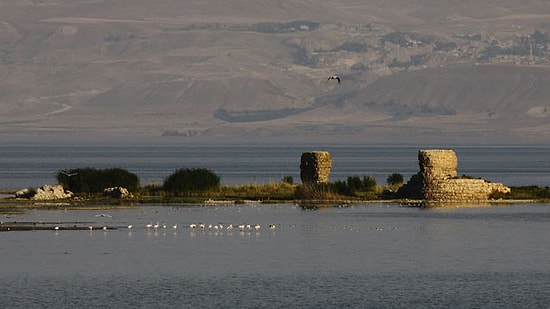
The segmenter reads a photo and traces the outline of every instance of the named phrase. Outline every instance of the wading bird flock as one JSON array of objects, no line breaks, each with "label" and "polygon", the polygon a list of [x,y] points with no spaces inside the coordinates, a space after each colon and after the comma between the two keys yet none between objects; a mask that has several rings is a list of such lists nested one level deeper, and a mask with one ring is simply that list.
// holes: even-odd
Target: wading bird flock
[{"label": "wading bird flock", "polygon": [[[247,231],[258,231],[262,229],[262,226],[259,224],[240,224],[236,225],[232,224],[224,224],[222,223],[214,224],[196,223],[192,223],[186,226],[191,232],[199,231],[204,232],[208,231],[213,232],[220,232],[224,231],[231,232],[234,230],[237,230],[242,232]],[[153,220],[148,223],[144,225],[145,229],[149,231],[168,230],[168,225],[164,222],[159,222],[153,223]],[[106,225],[97,228],[91,225],[86,228],[91,232],[96,229],[100,229],[106,232],[109,230],[119,229],[125,227],[110,227]],[[128,224],[125,228],[129,231],[134,230],[134,224]],[[269,224],[267,228],[272,231],[276,229],[276,224]],[[171,229],[175,231],[178,230],[179,226],[178,224],[172,224]],[[55,232],[61,229],[57,224],[54,228]]]},{"label": "wading bird flock", "polygon": [[[235,230],[244,231],[258,231],[262,228],[260,224],[238,224],[240,225],[228,224],[226,225],[222,223],[214,224],[196,223],[192,223],[188,225],[188,229],[192,231],[224,231],[222,230],[231,231]],[[149,230],[167,229],[165,222],[153,224],[153,222],[150,222],[144,226]],[[267,226],[269,230],[275,230],[277,225],[271,224]],[[178,224],[174,224],[172,227],[174,230],[178,228]]]}]

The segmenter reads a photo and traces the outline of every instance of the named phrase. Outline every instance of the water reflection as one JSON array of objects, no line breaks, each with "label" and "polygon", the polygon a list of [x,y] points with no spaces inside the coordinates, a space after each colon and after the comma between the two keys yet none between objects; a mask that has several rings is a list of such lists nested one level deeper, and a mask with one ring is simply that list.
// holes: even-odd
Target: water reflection
[{"label": "water reflection", "polygon": [[322,202],[302,202],[297,204],[301,209],[306,210],[326,210],[332,208],[340,208],[349,207],[353,204],[348,203],[344,203],[338,202],[340,203]]}]

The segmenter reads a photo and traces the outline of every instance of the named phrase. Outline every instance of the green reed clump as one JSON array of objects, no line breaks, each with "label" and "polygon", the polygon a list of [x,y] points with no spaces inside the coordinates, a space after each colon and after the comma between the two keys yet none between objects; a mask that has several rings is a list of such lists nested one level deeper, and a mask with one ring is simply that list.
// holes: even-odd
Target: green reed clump
[{"label": "green reed clump", "polygon": [[180,196],[190,196],[194,192],[202,192],[216,190],[220,185],[220,177],[216,174],[208,169],[200,168],[184,169],[178,169],[165,180],[163,184],[163,190],[168,193]]},{"label": "green reed clump", "polygon": [[248,199],[253,200],[292,200],[294,197],[296,185],[285,182],[280,183],[256,184],[249,185],[227,186],[223,186],[219,188],[217,197],[228,198],[235,198],[244,200]]},{"label": "green reed clump", "polygon": [[137,175],[120,168],[98,169],[86,167],[88,168],[81,168],[59,171],[56,177],[59,184],[60,184],[66,189],[76,193],[101,193],[105,188],[114,187],[123,187],[127,189],[131,192],[136,192],[139,188],[139,179]]},{"label": "green reed clump", "polygon": [[548,186],[544,187],[534,186],[520,186],[518,187],[510,187],[512,192],[508,193],[503,193],[495,192],[490,195],[490,198],[494,198],[496,199],[500,198],[505,199],[515,199],[520,200],[525,199],[546,200],[550,200],[550,189]]}]

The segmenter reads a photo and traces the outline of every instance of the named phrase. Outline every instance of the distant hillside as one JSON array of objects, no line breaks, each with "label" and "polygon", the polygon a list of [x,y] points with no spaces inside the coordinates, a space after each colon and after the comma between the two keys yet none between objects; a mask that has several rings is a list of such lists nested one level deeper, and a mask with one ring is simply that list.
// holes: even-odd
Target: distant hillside
[{"label": "distant hillside", "polygon": [[[168,1],[92,0],[64,1],[6,0],[0,4],[0,138],[111,138],[164,139],[168,141],[349,142],[371,142],[544,143],[550,141],[549,109],[550,87],[550,1],[490,0],[479,3],[390,0],[381,2],[292,0],[283,2],[246,0]],[[341,84],[326,79],[333,74],[341,75]]]}]

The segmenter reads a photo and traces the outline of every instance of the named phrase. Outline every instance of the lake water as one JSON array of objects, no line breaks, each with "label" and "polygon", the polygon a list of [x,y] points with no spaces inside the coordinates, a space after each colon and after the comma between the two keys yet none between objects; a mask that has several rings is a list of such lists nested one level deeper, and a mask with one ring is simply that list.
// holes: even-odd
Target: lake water
[{"label": "lake water", "polygon": [[[412,308],[550,308],[550,247],[548,243],[550,204],[521,204],[487,207],[414,208],[384,203],[365,203],[345,207],[305,208],[293,204],[195,205],[142,205],[131,208],[84,210],[53,210],[33,209],[0,215],[3,223],[43,222],[50,226],[108,226],[111,230],[75,231],[55,230],[0,232],[0,273],[0,304],[5,308],[144,308]],[[208,168],[220,175],[223,184],[241,184],[279,182],[282,176],[291,176],[299,183],[300,153],[311,150],[328,150],[333,156],[332,181],[354,175],[373,175],[381,185],[390,173],[399,172],[407,179],[418,171],[416,147],[359,146],[355,147],[333,146],[322,147],[276,146],[94,145],[36,145],[4,144],[0,149],[0,189],[16,189],[55,183],[55,174],[62,169],[85,167],[121,167],[137,174],[143,184],[160,182],[176,169],[183,167]],[[452,147],[457,152],[459,167],[457,172],[511,185],[550,185],[550,147]],[[207,227],[221,224],[260,224],[260,230],[229,231]],[[147,229],[146,224],[167,223],[167,228]],[[206,223],[206,230],[187,228],[192,223]]]},{"label": "lake water", "polygon": [[[292,176],[295,182],[300,182],[300,158],[303,151],[324,150],[331,152],[333,165],[330,176],[331,181],[344,180],[349,176],[370,176],[375,178],[378,184],[385,184],[387,177],[395,172],[402,174],[406,181],[419,170],[417,159],[418,149],[428,149],[434,147],[392,146],[338,146],[334,145],[314,146],[257,146],[159,145],[80,145],[76,144],[52,145],[3,144],[0,148],[0,189],[18,189],[56,183],[55,177],[59,170],[65,169],[91,167],[100,168],[121,167],[138,175],[143,185],[151,183],[161,184],[171,173],[180,168],[208,168],[220,176],[222,184],[226,185],[280,182],[283,176]],[[531,185],[550,186],[550,146],[495,146],[487,147],[475,146],[469,147],[451,147],[458,155],[458,173],[482,178],[510,186]]]},{"label": "lake water", "polygon": [[[129,209],[75,210],[29,210],[22,214],[4,216],[4,222],[42,221],[61,225],[103,225],[118,229],[106,231],[13,231],[0,233],[2,247],[0,275],[3,281],[0,291],[0,302],[7,308],[90,308],[94,307],[135,308],[151,307],[158,308],[417,308],[548,308],[550,304],[550,247],[548,243],[548,229],[550,222],[550,204],[539,204],[433,209],[402,207],[396,204],[371,203],[348,206],[307,209],[292,204],[264,205],[259,204],[204,206],[200,205],[144,206]],[[262,225],[259,230],[227,231],[224,226],[243,223]],[[148,222],[168,224],[167,228],[147,229]],[[205,230],[188,228],[189,223],[206,223]],[[208,225],[221,224],[225,229],[209,229]],[[131,231],[126,228],[130,222],[134,227]],[[271,224],[277,226],[273,231],[267,227]]]}]

